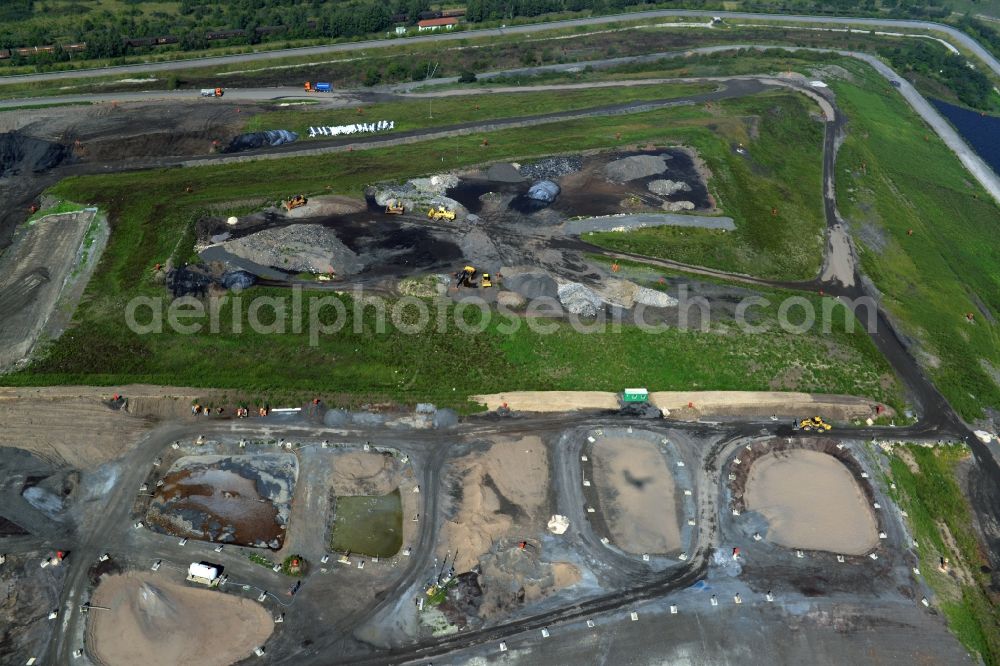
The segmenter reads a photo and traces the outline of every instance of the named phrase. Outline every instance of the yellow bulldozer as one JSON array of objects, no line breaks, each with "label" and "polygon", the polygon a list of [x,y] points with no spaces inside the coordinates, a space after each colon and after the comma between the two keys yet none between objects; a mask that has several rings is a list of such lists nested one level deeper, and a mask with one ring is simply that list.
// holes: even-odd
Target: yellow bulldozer
[{"label": "yellow bulldozer", "polygon": [[304,195],[300,194],[295,196],[291,199],[284,202],[284,208],[289,211],[299,207],[303,206],[307,203],[307,199]]},{"label": "yellow bulldozer", "polygon": [[456,216],[455,212],[447,210],[444,206],[439,206],[436,208],[431,208],[428,212],[428,218],[432,220],[444,220],[451,221],[455,220]]},{"label": "yellow bulldozer", "polygon": [[387,202],[385,210],[386,214],[402,215],[405,211],[404,205],[402,203],[395,200],[391,200]]},{"label": "yellow bulldozer", "polygon": [[821,432],[831,431],[832,425],[826,422],[819,416],[815,416],[810,419],[804,419],[799,422],[800,429],[807,431],[815,430]]}]

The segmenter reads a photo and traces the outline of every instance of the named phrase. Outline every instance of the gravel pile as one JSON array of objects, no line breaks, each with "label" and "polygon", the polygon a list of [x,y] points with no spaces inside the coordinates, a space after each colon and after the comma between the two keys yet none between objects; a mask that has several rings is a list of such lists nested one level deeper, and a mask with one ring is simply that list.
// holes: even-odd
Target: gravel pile
[{"label": "gravel pile", "polygon": [[667,157],[660,155],[636,155],[609,162],[605,167],[605,174],[608,179],[615,182],[626,182],[663,173],[667,167],[666,163]]},{"label": "gravel pile", "polygon": [[528,299],[545,298],[557,298],[559,294],[559,287],[552,277],[541,271],[521,271],[509,268],[500,268],[503,275],[503,287],[515,292]]},{"label": "gravel pile", "polygon": [[568,312],[587,317],[595,317],[603,307],[603,300],[590,289],[580,283],[568,283],[558,287],[558,297],[560,302]]},{"label": "gravel pile", "polygon": [[637,287],[634,294],[635,303],[651,307],[656,307],[665,308],[677,306],[678,300],[663,292],[645,287]]},{"label": "gravel pile", "polygon": [[498,163],[490,166],[487,170],[485,174],[486,179],[496,182],[509,183],[517,183],[521,182],[525,179],[514,165],[507,163]]},{"label": "gravel pile", "polygon": [[578,171],[582,168],[583,160],[581,156],[560,156],[546,158],[533,163],[519,166],[518,170],[521,176],[530,179],[552,179]]},{"label": "gravel pile", "polygon": [[284,227],[268,229],[222,244],[226,250],[237,256],[259,264],[293,272],[327,273],[332,270],[341,275],[348,275],[360,272],[364,267],[364,262],[340,240],[332,229],[316,224],[297,224]]},{"label": "gravel pile", "polygon": [[473,228],[463,235],[459,242],[459,246],[466,261],[478,268],[490,273],[490,267],[494,267],[501,262],[500,250],[497,245],[487,233],[479,228]]},{"label": "gravel pile", "polygon": [[647,189],[652,193],[663,196],[669,196],[681,192],[689,192],[692,188],[688,183],[681,181],[675,181],[667,179],[653,180],[647,185]]},{"label": "gravel pile", "polygon": [[459,184],[459,177],[450,174],[436,175],[429,178],[419,178],[408,181],[416,190],[427,193],[442,194],[448,189],[455,187]]},{"label": "gravel pile", "polygon": [[662,205],[663,209],[669,212],[677,212],[691,210],[695,209],[695,205],[693,202],[684,200],[685,201],[666,202]]}]

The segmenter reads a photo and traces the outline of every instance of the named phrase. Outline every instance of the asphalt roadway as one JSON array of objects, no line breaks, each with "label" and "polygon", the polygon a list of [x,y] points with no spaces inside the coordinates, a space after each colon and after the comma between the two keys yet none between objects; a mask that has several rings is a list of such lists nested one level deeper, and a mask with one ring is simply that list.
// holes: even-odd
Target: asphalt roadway
[{"label": "asphalt roadway", "polygon": [[635,21],[673,17],[689,17],[709,19],[717,15],[725,19],[762,20],[778,22],[925,30],[946,34],[955,42],[973,53],[1000,76],[1000,62],[976,40],[954,27],[927,21],[872,18],[834,17],[689,10],[657,10],[614,15],[546,22],[492,29],[473,30],[389,39],[372,40],[226,56],[218,56],[174,61],[0,77],[0,86],[4,82],[38,82],[90,77],[113,73],[125,74],[168,71],[208,65],[224,65],[284,58],[290,56],[307,56],[343,52],[374,50],[408,44],[438,43],[480,37],[526,34],[546,30],[599,25],[623,21]]}]

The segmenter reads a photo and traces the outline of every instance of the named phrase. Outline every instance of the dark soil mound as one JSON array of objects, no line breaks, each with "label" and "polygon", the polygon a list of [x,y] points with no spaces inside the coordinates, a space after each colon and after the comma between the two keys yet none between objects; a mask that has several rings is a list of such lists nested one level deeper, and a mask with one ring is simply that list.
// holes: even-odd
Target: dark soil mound
[{"label": "dark soil mound", "polygon": [[15,176],[25,171],[33,173],[41,173],[53,168],[66,161],[71,157],[71,152],[68,146],[39,139],[21,134],[17,132],[0,133],[0,177]]},{"label": "dark soil mound", "polygon": [[266,131],[256,132],[238,135],[232,139],[230,143],[222,152],[229,153],[281,145],[293,142],[298,139],[298,134],[287,130],[268,130]]}]

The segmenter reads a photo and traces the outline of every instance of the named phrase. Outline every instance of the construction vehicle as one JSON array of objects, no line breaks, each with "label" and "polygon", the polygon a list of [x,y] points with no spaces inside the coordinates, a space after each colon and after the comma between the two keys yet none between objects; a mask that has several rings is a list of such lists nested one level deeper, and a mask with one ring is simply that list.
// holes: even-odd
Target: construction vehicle
[{"label": "construction vehicle", "polygon": [[201,89],[200,94],[203,97],[222,97],[224,93],[223,89],[220,86],[215,88]]},{"label": "construction vehicle", "polygon": [[826,422],[819,416],[815,416],[810,419],[804,419],[799,422],[799,428],[805,431],[810,431],[815,430],[821,432],[831,431],[832,425]]},{"label": "construction vehicle", "polygon": [[307,81],[304,85],[304,90],[307,92],[332,92],[332,87],[330,83],[323,82],[319,82],[314,84]]},{"label": "construction vehicle", "polygon": [[428,218],[432,220],[444,220],[451,221],[455,220],[456,216],[455,212],[447,210],[444,206],[438,206],[437,209],[431,208],[428,212]]},{"label": "construction vehicle", "polygon": [[307,203],[307,199],[304,195],[300,194],[295,196],[291,199],[283,203],[285,209],[289,211],[299,207],[303,206]]},{"label": "construction vehicle", "polygon": [[483,272],[481,282],[480,284],[481,288],[488,288],[492,287],[492,282],[489,274]]},{"label": "construction vehicle", "polygon": [[473,266],[466,266],[454,276],[457,278],[457,286],[462,287],[460,286],[474,287],[475,283],[474,281],[477,271]]},{"label": "construction vehicle", "polygon": [[388,214],[393,214],[400,215],[405,212],[405,208],[403,204],[395,200],[391,200],[387,202],[385,212]]}]

